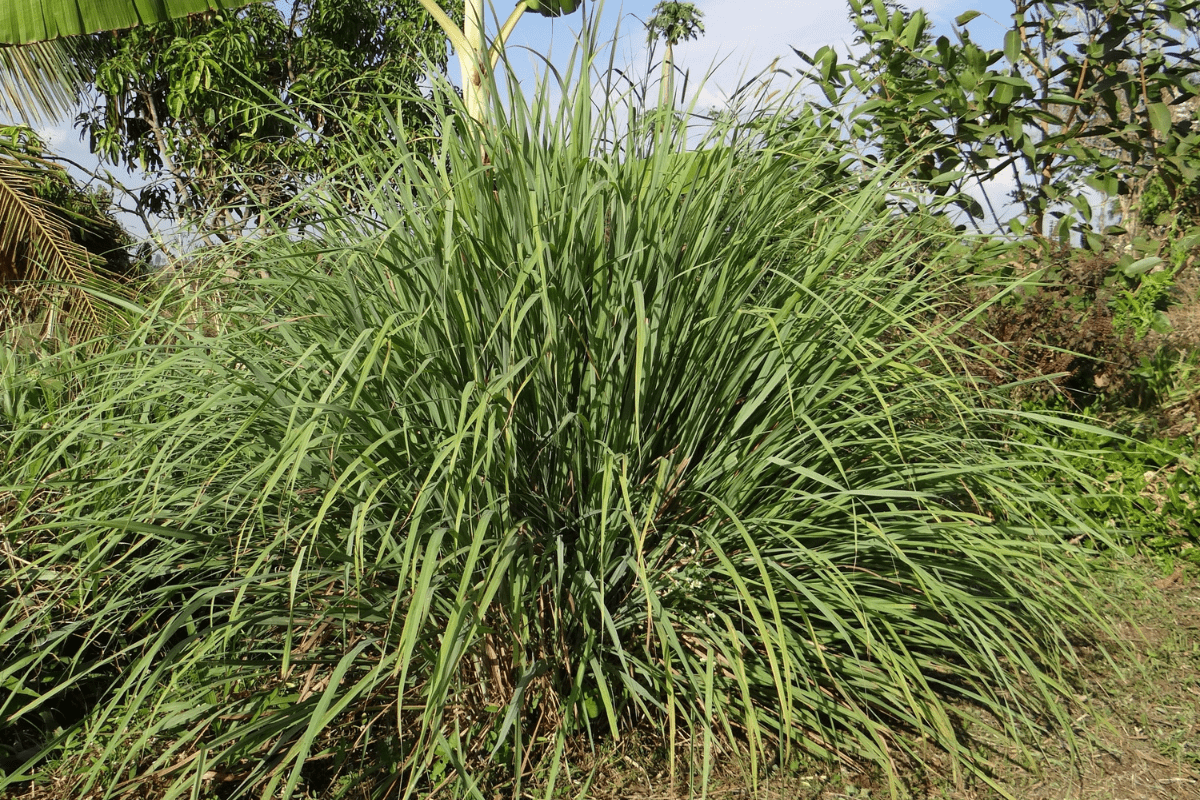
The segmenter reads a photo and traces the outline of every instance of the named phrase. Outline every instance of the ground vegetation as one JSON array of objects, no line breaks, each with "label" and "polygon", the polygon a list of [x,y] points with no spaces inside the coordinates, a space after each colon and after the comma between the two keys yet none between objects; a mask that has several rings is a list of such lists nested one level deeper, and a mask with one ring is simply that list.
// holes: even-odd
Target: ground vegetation
[{"label": "ground vegetation", "polygon": [[[1196,234],[1188,223],[1190,120],[1155,107],[1193,73],[1161,38],[1195,29],[1195,7],[1180,0],[1144,11],[1118,0],[1070,20],[1061,3],[1019,3],[1002,53],[933,37],[920,13],[854,5],[865,53],[849,67],[824,50],[808,59],[826,99],[746,93],[702,129],[672,91],[648,110],[649,86],[611,68],[590,31],[564,70],[524,87],[476,48],[481,91],[463,99],[443,78],[408,98],[435,137],[345,138],[270,203],[250,200],[259,162],[228,158],[213,180],[238,190],[190,222],[230,240],[179,259],[172,276],[109,303],[120,328],[0,343],[0,793],[35,800],[75,797],[700,797],[726,792],[786,798],[1164,798],[1197,795],[1200,679],[1194,603],[1198,561]],[[1162,181],[1167,198],[1155,233],[1086,228],[1082,214],[1050,236],[1057,181]],[[955,214],[991,135],[1012,140],[1005,167],[1033,164],[1013,236],[972,235]],[[1058,114],[1108,97],[1050,91],[1065,76],[1102,75],[1127,102],[1125,128],[1075,128]],[[1118,18],[1145,34],[1126,59],[1092,60],[1089,50]],[[1002,132],[945,125],[944,98],[1010,120]],[[912,113],[884,95],[950,75],[955,84]],[[268,147],[276,108],[240,100]],[[524,3],[514,12],[567,13],[574,3]],[[180,47],[191,47],[230,20],[210,17]],[[153,27],[118,39],[159,53]],[[1119,62],[1150,65],[1135,95]],[[392,94],[362,114],[384,120]],[[443,21],[426,31],[443,48]]]}]

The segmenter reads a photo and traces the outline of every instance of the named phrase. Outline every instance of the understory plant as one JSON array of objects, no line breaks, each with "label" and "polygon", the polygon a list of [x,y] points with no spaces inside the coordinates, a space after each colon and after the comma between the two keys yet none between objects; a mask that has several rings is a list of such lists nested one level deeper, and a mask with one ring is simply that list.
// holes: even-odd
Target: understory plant
[{"label": "understory plant", "polygon": [[[1050,429],[1042,433],[1041,440],[1072,451],[1071,464],[1081,473],[1090,477],[1091,491],[1081,492],[1074,502],[1079,510],[1110,530],[1110,538],[1129,554],[1141,554],[1157,560],[1168,571],[1178,562],[1200,563],[1200,486],[1194,465],[1196,448],[1194,437],[1171,437],[1134,431],[1130,437],[1116,437],[1108,433]],[[1064,494],[1073,494],[1072,475],[1048,470],[1043,477],[1047,484],[1064,483]]]},{"label": "understory plant", "polygon": [[116,797],[329,797],[520,796],[587,787],[581,755],[638,730],[663,746],[673,783],[701,792],[718,761],[742,763],[750,785],[808,758],[878,765],[898,793],[897,769],[914,761],[979,772],[965,726],[990,727],[1015,740],[1065,718],[1070,623],[1087,604],[1077,589],[1087,570],[1072,541],[1091,533],[1036,477],[1061,454],[1010,434],[1025,424],[962,370],[953,321],[929,324],[937,298],[911,262],[934,270],[944,258],[922,216],[888,213],[889,171],[838,184],[839,141],[781,108],[734,116],[701,134],[632,125],[636,103],[584,53],[563,92],[491,92],[490,126],[448,117],[435,157],[397,148],[363,153],[378,181],[304,196],[302,218],[320,223],[240,246],[213,274],[240,269],[240,284],[223,284],[218,326],[151,309],[126,341],[67,360],[83,388],[44,404],[46,374],[12,355],[0,443],[0,516],[6,569],[0,582],[0,742],[11,742],[0,792],[54,776],[60,791]]}]

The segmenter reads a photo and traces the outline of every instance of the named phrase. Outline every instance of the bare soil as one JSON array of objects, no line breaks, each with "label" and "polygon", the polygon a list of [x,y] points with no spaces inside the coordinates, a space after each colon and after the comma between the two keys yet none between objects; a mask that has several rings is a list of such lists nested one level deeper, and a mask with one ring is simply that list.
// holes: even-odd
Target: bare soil
[{"label": "bare soil", "polygon": [[[998,790],[977,777],[956,782],[943,775],[903,774],[902,800],[1138,800],[1200,800],[1200,568],[1131,559],[1104,577],[1102,586],[1119,603],[1108,630],[1128,647],[1081,646],[1083,672],[1076,677],[1083,692],[1075,697],[1070,709],[1073,732],[1044,737],[1021,750],[981,737],[973,744],[991,767]],[[880,800],[891,797],[885,782],[834,767],[818,769],[782,783],[768,776],[759,782],[759,792],[752,792],[745,766],[730,768],[708,788],[709,798],[762,798],[766,800]],[[687,775],[678,775],[674,792],[664,768],[633,743],[610,754],[596,772],[590,796],[602,800],[676,800],[701,796],[697,786],[688,789]]]},{"label": "bare soil", "polygon": [[[1138,563],[1110,575],[1107,588],[1122,602],[1125,617],[1111,620],[1115,633],[1133,646],[1126,653],[1116,655],[1111,662],[1096,652],[1087,661],[1084,679],[1089,692],[1079,697],[1075,716],[1076,752],[1073,756],[1064,737],[1050,738],[1040,743],[1042,756],[1029,770],[1002,764],[998,772],[1018,800],[1163,800],[1200,798],[1200,571],[1179,565],[1166,574],[1154,564]],[[981,800],[999,795],[964,791],[932,796],[950,800]]]}]

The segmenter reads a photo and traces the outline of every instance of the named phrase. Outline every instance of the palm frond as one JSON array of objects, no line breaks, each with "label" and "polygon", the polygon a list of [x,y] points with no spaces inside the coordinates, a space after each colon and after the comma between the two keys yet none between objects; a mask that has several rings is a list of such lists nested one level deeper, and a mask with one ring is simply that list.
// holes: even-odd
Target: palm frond
[{"label": "palm frond", "polygon": [[20,46],[0,46],[0,113],[27,122],[53,121],[72,111],[87,82],[85,71],[80,67],[81,39],[57,39]]},{"label": "palm frond", "polygon": [[73,240],[68,225],[55,216],[50,206],[38,198],[35,188],[38,177],[35,172],[13,159],[0,160],[0,290],[6,294],[15,290],[32,297],[32,303],[52,310],[47,319],[47,328],[53,327],[56,314],[66,311],[71,335],[85,338],[100,332],[111,312],[84,288],[112,283],[99,274],[97,259]]}]

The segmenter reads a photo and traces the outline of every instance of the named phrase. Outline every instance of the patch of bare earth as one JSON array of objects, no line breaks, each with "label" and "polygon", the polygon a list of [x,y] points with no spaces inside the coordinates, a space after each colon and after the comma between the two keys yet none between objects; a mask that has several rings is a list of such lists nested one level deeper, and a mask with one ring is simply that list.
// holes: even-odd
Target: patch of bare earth
[{"label": "patch of bare earth", "polygon": [[1035,765],[1036,773],[1007,775],[1015,797],[1031,800],[1166,800],[1200,797],[1200,577],[1195,569],[1178,568],[1166,577],[1149,565],[1126,567],[1109,578],[1110,589],[1122,604],[1125,618],[1112,620],[1114,631],[1132,646],[1127,653],[1115,655],[1111,662],[1096,654],[1088,661],[1084,678],[1088,693],[1079,697],[1075,717],[1077,754],[1073,757],[1063,740],[1043,741],[1044,762]]},{"label": "patch of bare earth", "polygon": [[[1017,800],[1200,800],[1200,569],[1180,565],[1167,575],[1155,564],[1132,560],[1104,578],[1104,588],[1116,600],[1120,613],[1108,621],[1113,635],[1130,646],[1123,651],[1114,645],[1106,656],[1100,648],[1083,649],[1084,667],[1076,685],[1080,691],[1070,709],[1073,733],[1051,736],[1035,743],[1028,754],[995,752],[991,760],[996,780]],[[1005,795],[985,785],[929,787],[912,795],[913,800],[993,800]]]},{"label": "patch of bare earth", "polygon": [[[1104,588],[1116,599],[1120,613],[1108,623],[1113,635],[1127,643],[1129,648],[1083,648],[1083,672],[1076,677],[1077,694],[1069,710],[1073,733],[1045,737],[1023,752],[981,734],[972,746],[991,765],[993,781],[1007,791],[1003,793],[977,777],[957,782],[931,774],[903,774],[906,785],[900,796],[905,800],[1110,800],[1200,800],[1200,569],[1182,566],[1167,574],[1154,564],[1136,560],[1124,564],[1104,579]],[[764,777],[754,793],[746,769],[726,766],[717,770],[707,792],[707,797],[778,800],[879,800],[890,797],[886,783],[832,765],[787,779]],[[603,800],[675,800],[702,796],[698,782],[690,786],[685,773],[677,775],[674,790],[664,766],[634,744],[609,753],[594,774],[590,796]]]}]

